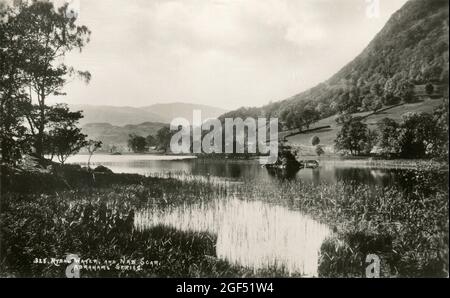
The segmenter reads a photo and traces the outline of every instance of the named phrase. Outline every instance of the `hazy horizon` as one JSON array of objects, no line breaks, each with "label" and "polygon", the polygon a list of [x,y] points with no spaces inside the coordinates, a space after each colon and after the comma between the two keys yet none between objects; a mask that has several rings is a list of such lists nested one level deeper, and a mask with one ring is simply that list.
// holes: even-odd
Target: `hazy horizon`
[{"label": "hazy horizon", "polygon": [[88,103],[68,103],[69,105],[74,106],[85,106],[100,107],[104,106],[106,107],[110,107],[121,108],[119,107],[128,108],[142,108],[154,106],[159,105],[165,105],[180,104],[191,105],[202,106],[206,106],[219,109],[228,110],[230,109],[228,109],[217,106],[213,104],[201,104],[189,102],[172,101],[174,102],[159,102],[153,103],[146,105],[133,106],[125,104],[121,105],[96,104]]},{"label": "hazy horizon", "polygon": [[81,0],[75,6],[79,6],[79,24],[87,25],[92,32],[91,41],[81,53],[71,53],[65,61],[79,70],[89,70],[93,75],[89,85],[79,82],[72,82],[66,88],[67,96],[52,98],[50,102],[64,102],[72,105],[79,104],[138,107],[177,102],[207,105],[231,110],[244,106],[258,106],[287,98],[325,81],[358,55],[382,28],[392,14],[404,4],[407,0],[380,0],[380,17],[369,18],[365,12],[369,4],[375,0],[341,0],[304,0],[300,1],[278,0],[213,0],[209,1],[195,0],[139,0],[123,2],[116,0],[103,0],[91,1]]}]

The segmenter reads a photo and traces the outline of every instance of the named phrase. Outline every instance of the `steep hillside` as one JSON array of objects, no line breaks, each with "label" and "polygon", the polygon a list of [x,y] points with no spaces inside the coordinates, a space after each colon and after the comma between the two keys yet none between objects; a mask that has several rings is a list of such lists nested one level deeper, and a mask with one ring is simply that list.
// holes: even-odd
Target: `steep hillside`
[{"label": "steep hillside", "polygon": [[[283,123],[286,128],[303,127],[308,127],[316,121],[340,113],[351,113],[380,110],[384,107],[400,103],[413,103],[428,97],[439,98],[448,98],[448,78],[449,46],[448,34],[449,30],[449,0],[410,0],[398,11],[392,16],[385,26],[361,54],[326,82],[322,83],[311,89],[283,101],[273,103],[261,108],[245,108],[230,112],[225,115],[231,117],[235,115],[278,117]],[[429,89],[429,93],[423,93],[424,89]]]}]

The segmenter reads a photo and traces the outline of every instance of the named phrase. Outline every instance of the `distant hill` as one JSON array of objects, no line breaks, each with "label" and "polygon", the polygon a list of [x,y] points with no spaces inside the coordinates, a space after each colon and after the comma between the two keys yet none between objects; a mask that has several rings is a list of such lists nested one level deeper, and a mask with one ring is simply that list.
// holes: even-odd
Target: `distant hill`
[{"label": "distant hill", "polygon": [[208,118],[215,118],[226,112],[226,110],[219,108],[209,106],[183,103],[171,103],[169,104],[158,104],[142,107],[126,107],[106,106],[84,105],[70,105],[71,110],[82,110],[84,117],[80,122],[81,125],[92,123],[108,123],[112,125],[121,126],[132,124],[138,124],[146,122],[152,122],[169,123],[175,118],[182,117],[192,121],[192,116],[193,110],[201,110],[203,119]]},{"label": "distant hill", "polygon": [[87,135],[90,139],[99,140],[103,142],[102,150],[106,150],[108,151],[114,146],[120,151],[125,151],[127,148],[127,144],[130,134],[134,134],[142,136],[155,135],[159,129],[167,125],[163,123],[146,122],[139,124],[135,125],[115,126],[108,123],[95,123],[87,124],[82,127],[82,132]]},{"label": "distant hill", "polygon": [[204,105],[193,104],[185,103],[171,103],[169,104],[155,104],[147,107],[143,107],[142,109],[149,112],[154,113],[158,115],[163,118],[165,123],[169,123],[175,118],[179,117],[187,119],[192,122],[193,110],[200,110],[203,121],[208,118],[216,118],[227,111],[227,110],[220,108]]},{"label": "distant hill", "polygon": [[410,0],[399,10],[393,14],[385,26],[370,43],[363,52],[328,80],[306,91],[279,102],[275,102],[265,106],[256,108],[242,108],[228,113],[220,117],[240,117],[265,115],[267,117],[277,117],[286,128],[307,127],[316,121],[341,113],[355,113],[375,110],[383,106],[389,106],[399,102],[410,103],[426,99],[425,86],[432,84],[434,89],[428,97],[437,98],[448,98],[449,28],[449,0]]}]

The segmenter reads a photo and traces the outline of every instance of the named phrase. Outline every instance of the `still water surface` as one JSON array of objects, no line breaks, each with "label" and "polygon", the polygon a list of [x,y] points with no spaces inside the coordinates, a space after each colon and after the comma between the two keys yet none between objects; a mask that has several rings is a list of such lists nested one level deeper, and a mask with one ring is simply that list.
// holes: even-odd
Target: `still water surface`
[{"label": "still water surface", "polygon": [[[312,169],[303,169],[295,173],[290,173],[270,172],[260,166],[257,160],[251,161],[219,160],[197,159],[193,157],[185,156],[132,155],[99,155],[93,155],[91,162],[92,166],[103,165],[118,173],[134,173],[151,176],[160,175],[190,175],[202,177],[214,177],[220,179],[239,181],[256,179],[260,181],[264,181],[283,178],[294,179],[301,181],[312,182],[316,184],[324,183],[335,183],[339,181],[351,181],[364,184],[384,186],[397,185],[405,170],[393,168],[388,168],[372,167],[362,164],[348,163],[343,161],[329,160],[320,160],[320,168]],[[76,164],[87,165],[88,156],[84,155],[77,155],[69,158],[67,162]]]},{"label": "still water surface", "polygon": [[[208,232],[217,236],[216,257],[256,270],[276,267],[285,270],[290,274],[299,274],[305,276],[317,276],[320,246],[331,233],[329,227],[314,220],[307,215],[291,209],[261,201],[240,199],[234,197],[193,204],[186,204],[168,209],[151,209],[139,210],[135,216],[135,228],[140,229],[148,229],[162,225],[175,228],[181,231]],[[103,165],[118,173],[136,173],[150,176],[193,177],[205,177],[229,181],[239,181],[257,179],[261,181],[277,179],[294,179],[301,183],[305,181],[316,184],[325,183],[335,183],[339,181],[348,181],[376,186],[387,186],[400,183],[405,170],[377,168],[336,161],[320,161],[320,167],[316,169],[303,169],[295,173],[272,173],[261,167],[257,161],[203,160],[190,157],[143,155],[94,155],[91,161],[92,166]],[[84,154],[69,158],[69,163],[85,165],[88,157]]]},{"label": "still water surface", "polygon": [[306,215],[290,210],[285,207],[272,205],[258,201],[246,201],[235,198],[228,198],[211,202],[179,206],[168,210],[149,209],[138,212],[135,216],[135,226],[140,230],[162,225],[178,229],[182,231],[208,232],[217,236],[216,251],[216,256],[233,264],[246,266],[255,270],[270,268],[283,268],[289,274],[298,274],[306,276],[317,276],[317,266],[320,247],[325,238],[331,233],[327,226],[313,220]]}]

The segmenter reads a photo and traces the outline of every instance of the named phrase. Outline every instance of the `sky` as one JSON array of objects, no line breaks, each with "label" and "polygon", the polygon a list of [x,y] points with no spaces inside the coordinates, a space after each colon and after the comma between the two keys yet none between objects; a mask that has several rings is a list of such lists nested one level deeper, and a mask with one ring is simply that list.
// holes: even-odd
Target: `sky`
[{"label": "sky", "polygon": [[145,106],[157,103],[184,102],[210,105],[229,109],[233,109],[243,106],[259,106],[295,95],[327,79],[358,55],[381,29],[392,14],[404,4],[407,0],[125,0],[71,0],[78,14],[79,24],[87,25],[92,32],[91,41],[81,53],[75,52],[68,55],[64,61],[80,70],[90,70],[93,80],[87,85],[77,80],[66,86],[67,96],[51,100],[73,104],[110,105],[117,106]]}]

